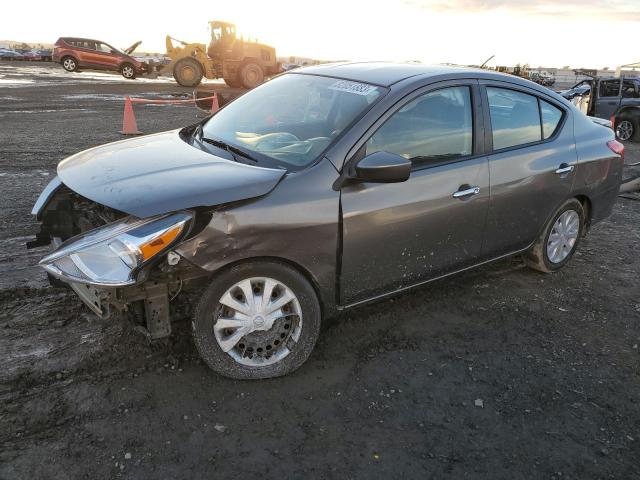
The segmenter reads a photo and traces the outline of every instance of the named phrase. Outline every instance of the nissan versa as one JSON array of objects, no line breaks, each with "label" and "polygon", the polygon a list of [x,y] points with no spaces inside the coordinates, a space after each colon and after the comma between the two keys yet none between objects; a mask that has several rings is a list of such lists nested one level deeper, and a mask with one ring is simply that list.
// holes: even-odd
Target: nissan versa
[{"label": "nissan versa", "polygon": [[53,244],[54,250],[39,262],[54,283],[67,283],[95,313],[105,318],[115,311],[129,311],[144,319],[152,339],[171,334],[170,303],[182,299],[193,305],[193,339],[203,359],[214,371],[233,378],[266,378],[293,372],[308,358],[317,340],[322,317],[506,256],[521,254],[528,265],[544,273],[558,270],[568,262],[588,228],[610,214],[619,189],[624,154],[611,129],[596,124],[560,96],[527,80],[488,71],[412,64],[348,63],[298,69],[277,77],[237,99],[206,120],[190,127],[99,146],[69,157],[58,165],[57,176],[44,190],[33,209],[42,229],[30,246]]}]

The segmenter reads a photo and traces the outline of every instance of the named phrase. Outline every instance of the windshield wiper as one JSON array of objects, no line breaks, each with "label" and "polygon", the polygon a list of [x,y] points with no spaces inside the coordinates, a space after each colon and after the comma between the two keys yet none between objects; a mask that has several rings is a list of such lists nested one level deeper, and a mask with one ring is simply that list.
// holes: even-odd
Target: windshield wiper
[{"label": "windshield wiper", "polygon": [[259,161],[248,153],[240,149],[221,140],[206,137],[205,138],[201,132],[200,141],[210,144],[227,151],[231,154],[235,161],[238,161],[236,155],[241,156],[249,160],[257,163]]}]

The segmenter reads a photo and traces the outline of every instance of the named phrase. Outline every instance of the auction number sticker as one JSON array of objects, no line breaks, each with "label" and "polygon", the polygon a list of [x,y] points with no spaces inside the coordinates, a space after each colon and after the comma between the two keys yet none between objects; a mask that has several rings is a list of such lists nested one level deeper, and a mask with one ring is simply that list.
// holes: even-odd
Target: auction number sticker
[{"label": "auction number sticker", "polygon": [[376,90],[376,87],[368,84],[361,83],[343,80],[339,80],[332,84],[329,89],[338,91],[342,91],[356,94],[365,96]]}]

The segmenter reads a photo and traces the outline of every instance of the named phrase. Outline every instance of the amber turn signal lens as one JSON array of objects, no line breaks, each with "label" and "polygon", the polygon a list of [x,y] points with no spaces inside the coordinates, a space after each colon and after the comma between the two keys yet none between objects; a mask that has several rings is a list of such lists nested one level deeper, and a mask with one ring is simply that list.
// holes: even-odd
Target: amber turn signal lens
[{"label": "amber turn signal lens", "polygon": [[169,229],[157,237],[144,244],[139,247],[144,260],[145,261],[151,258],[166,247],[173,242],[182,230],[183,226],[180,224]]}]

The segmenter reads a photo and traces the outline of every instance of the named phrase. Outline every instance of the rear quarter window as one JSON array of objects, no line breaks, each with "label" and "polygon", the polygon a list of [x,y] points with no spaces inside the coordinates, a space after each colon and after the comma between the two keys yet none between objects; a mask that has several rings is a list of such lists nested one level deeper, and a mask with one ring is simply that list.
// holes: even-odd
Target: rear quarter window
[{"label": "rear quarter window", "polygon": [[562,118],[562,111],[556,107],[543,100],[540,100],[540,108],[542,121],[543,135],[543,139],[548,139],[554,134],[558,127]]}]

